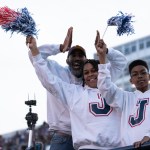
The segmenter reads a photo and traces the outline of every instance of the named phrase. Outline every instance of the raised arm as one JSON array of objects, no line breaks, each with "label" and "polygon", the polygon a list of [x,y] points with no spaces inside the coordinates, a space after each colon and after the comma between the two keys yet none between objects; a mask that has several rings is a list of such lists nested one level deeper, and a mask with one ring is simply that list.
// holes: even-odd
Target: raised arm
[{"label": "raised arm", "polygon": [[[35,46],[37,47],[40,54],[45,61],[47,61],[47,65],[49,69],[50,69],[53,74],[59,77],[63,80],[67,80],[70,81],[70,77],[68,77],[68,70],[66,68],[55,61],[50,59],[47,59],[48,56],[56,54],[60,52],[60,51],[64,52],[69,50],[68,49],[71,47],[72,41],[72,35],[73,29],[74,28],[70,27],[67,32],[67,34],[62,45],[61,43],[59,46],[53,45],[44,45],[39,47]],[[32,58],[33,59],[31,51],[29,51],[29,58],[31,62],[32,64],[33,62]],[[64,77],[65,75],[65,79]]]},{"label": "raised arm", "polygon": [[123,107],[123,103],[125,102],[123,102],[125,98],[125,93],[112,82],[111,77],[110,71],[107,66],[109,64],[103,63],[105,64],[99,64],[98,69],[99,67],[98,76],[98,81],[97,85],[99,90],[100,90],[100,92],[105,99],[107,103],[108,104],[112,107],[117,107],[121,109],[122,111]]},{"label": "raised arm", "polygon": [[[117,64],[121,61],[115,56],[117,55],[112,55],[111,58],[112,61],[111,61],[108,63],[107,64],[106,57],[108,57],[109,50],[108,50],[106,45],[102,39],[100,39],[100,35],[98,31],[97,32],[95,43],[95,46],[99,57],[100,63],[98,67],[99,67],[98,82],[98,88],[100,91],[102,95],[106,100],[106,101],[110,106],[115,107],[119,107],[123,108],[122,107],[124,96],[124,92],[115,85],[112,80],[112,72],[115,70],[117,70]],[[116,69],[114,65],[110,64],[113,63],[115,62],[116,66]],[[113,68],[114,66],[114,70],[112,70]],[[121,57],[123,55],[122,53]],[[112,58],[113,57],[115,58]]]},{"label": "raised arm", "polygon": [[100,39],[100,34],[98,30],[97,32],[95,42],[95,47],[97,51],[97,54],[99,58],[99,60],[101,64],[105,64],[106,62],[106,55],[108,52],[107,46],[106,45],[103,40],[104,39]]},{"label": "raised arm", "polygon": [[112,48],[109,48],[108,51],[107,58],[109,62],[108,66],[107,66],[110,71],[112,78],[110,79],[114,82],[122,75],[127,64],[127,60],[125,56],[119,51]]},{"label": "raised arm", "polygon": [[[58,45],[52,44],[48,44],[42,45],[38,47],[39,51],[41,54],[42,58],[46,60],[47,58],[48,57],[54,55],[55,55],[61,52],[65,52],[69,50],[68,49],[71,47],[72,41],[72,39],[73,27],[70,27],[67,32],[67,34],[64,40],[63,44],[56,44]],[[29,57],[32,63],[32,61],[31,50],[30,52],[29,50]]]},{"label": "raised arm", "polygon": [[64,82],[59,78],[54,75],[53,74],[49,68],[48,69],[47,61],[46,61],[42,58],[37,46],[36,41],[34,37],[31,36],[26,38],[26,43],[29,47],[32,55],[33,65],[35,69],[37,75],[40,81],[45,88],[52,94],[58,98],[64,103],[66,104],[71,103],[68,105],[71,105],[73,103],[72,98],[74,95],[78,93],[78,91],[76,91],[76,85],[71,84]]},{"label": "raised arm", "polygon": [[71,48],[72,41],[73,27],[70,27],[70,29],[69,27],[65,38],[63,43],[61,44],[56,44],[58,45],[53,44],[49,45],[51,44],[47,44],[39,46],[38,48],[40,52],[43,59],[47,59],[47,57],[58,54],[58,53],[63,52],[63,53],[69,50],[70,46]]},{"label": "raised arm", "polygon": [[[96,41],[101,41],[101,48],[105,49],[106,51],[107,56],[106,54],[108,64],[107,66],[110,71],[111,76],[111,80],[114,82],[120,77],[124,70],[126,66],[127,62],[127,60],[125,56],[119,51],[112,48],[109,48],[108,50],[107,46],[101,38],[100,40],[100,35],[98,31],[97,32],[95,43],[96,50],[98,51],[97,46],[96,48],[96,43],[99,43]],[[103,57],[102,55],[101,61],[102,63]],[[105,61],[106,63],[106,58]]]}]

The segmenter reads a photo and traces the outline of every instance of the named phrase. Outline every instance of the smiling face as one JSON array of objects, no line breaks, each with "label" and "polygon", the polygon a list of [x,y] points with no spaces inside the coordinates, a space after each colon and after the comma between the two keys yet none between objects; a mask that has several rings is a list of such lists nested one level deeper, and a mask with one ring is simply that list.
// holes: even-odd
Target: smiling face
[{"label": "smiling face", "polygon": [[82,51],[80,50],[74,50],[69,56],[66,61],[69,66],[69,68],[72,74],[78,78],[82,77],[83,74],[82,73],[84,61],[86,60],[86,58]]},{"label": "smiling face", "polygon": [[149,73],[148,72],[147,68],[141,65],[136,65],[138,66],[133,67],[131,71],[131,75],[130,73],[131,77],[130,82],[135,85],[136,89],[142,92],[144,92],[148,90],[148,84],[150,77]]},{"label": "smiling face", "polygon": [[92,88],[97,88],[98,73],[98,71],[97,67],[94,67],[94,65],[90,63],[86,63],[84,66],[83,70],[84,84],[85,84]]}]

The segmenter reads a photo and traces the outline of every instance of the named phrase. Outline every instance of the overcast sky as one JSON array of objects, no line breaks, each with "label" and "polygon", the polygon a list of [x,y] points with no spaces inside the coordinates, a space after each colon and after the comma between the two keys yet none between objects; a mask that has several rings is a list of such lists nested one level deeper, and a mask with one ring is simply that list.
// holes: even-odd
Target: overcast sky
[{"label": "overcast sky", "polygon": [[[115,27],[109,27],[104,37],[104,40],[108,47],[116,46],[145,36],[150,34],[150,22],[148,16],[150,13],[149,4],[149,0],[79,0],[16,0],[0,0],[0,7],[8,6],[10,8],[16,10],[22,8],[27,7],[28,11],[32,13],[32,16],[36,23],[39,30],[39,32],[37,41],[38,45],[49,43],[54,44],[62,43],[66,34],[67,30],[70,26],[73,26],[73,41],[72,45],[78,44],[82,46],[86,49],[88,58],[93,58],[93,54],[95,53],[94,42],[96,34],[96,30],[99,30],[101,35],[103,34],[107,25],[107,20],[118,13],[118,11],[122,11],[124,13],[132,14],[136,17],[132,18],[135,22],[133,24],[136,34],[127,36],[125,35],[119,37],[117,35]],[[25,36],[15,33],[11,36],[10,32],[4,32],[4,30],[0,29],[0,71],[1,69],[0,78],[0,126],[0,134],[8,133],[15,130],[28,128],[25,117],[29,110],[29,106],[25,105],[25,101],[28,100],[28,93],[30,100],[36,98],[37,102],[37,106],[32,107],[33,112],[38,114],[38,118],[37,125],[39,125],[46,120],[46,92],[37,78],[28,58],[28,50],[25,44]],[[61,54],[56,57],[52,57],[52,59],[56,59],[60,64],[65,65],[66,54]]]}]

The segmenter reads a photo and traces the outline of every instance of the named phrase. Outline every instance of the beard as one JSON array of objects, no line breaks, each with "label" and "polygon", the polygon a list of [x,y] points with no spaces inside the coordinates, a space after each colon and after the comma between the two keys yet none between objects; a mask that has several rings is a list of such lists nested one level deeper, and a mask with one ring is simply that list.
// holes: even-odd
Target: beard
[{"label": "beard", "polygon": [[80,69],[76,70],[71,67],[69,67],[71,72],[75,77],[80,78],[82,77],[82,69]]}]

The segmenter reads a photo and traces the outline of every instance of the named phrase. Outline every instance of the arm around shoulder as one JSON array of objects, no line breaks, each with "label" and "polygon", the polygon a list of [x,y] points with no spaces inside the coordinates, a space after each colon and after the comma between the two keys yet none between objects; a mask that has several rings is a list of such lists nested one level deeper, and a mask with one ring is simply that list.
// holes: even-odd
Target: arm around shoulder
[{"label": "arm around shoulder", "polygon": [[113,78],[111,78],[114,83],[121,75],[126,67],[127,63],[127,60],[124,54],[119,51],[112,48],[109,48],[108,51],[107,57],[109,62],[108,69],[110,70],[111,76]]}]

